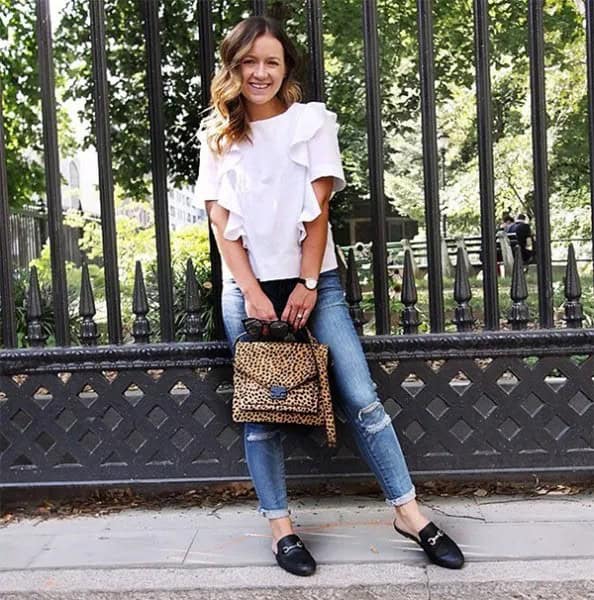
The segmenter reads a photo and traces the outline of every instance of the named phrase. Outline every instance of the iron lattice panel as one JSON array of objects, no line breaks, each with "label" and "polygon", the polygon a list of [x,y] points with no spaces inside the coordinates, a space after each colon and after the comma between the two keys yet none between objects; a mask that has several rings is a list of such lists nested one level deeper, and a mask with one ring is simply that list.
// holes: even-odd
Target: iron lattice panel
[{"label": "iron lattice panel", "polygon": [[589,356],[585,361],[583,357],[541,357],[534,365],[530,359],[511,358],[481,359],[460,359],[444,361],[403,361],[397,366],[380,362],[372,364],[372,372],[387,410],[397,424],[401,442],[411,468],[415,471],[502,471],[594,469],[594,356]]},{"label": "iron lattice panel", "polygon": [[[29,485],[38,483],[117,482],[136,480],[196,480],[209,481],[247,477],[240,426],[230,420],[231,369],[228,365],[205,368],[132,369],[115,371],[79,371],[0,377],[0,468],[2,485]],[[370,361],[379,394],[396,427],[411,471],[438,473],[478,471],[507,472],[594,469],[594,355],[577,362],[571,357],[540,358],[534,365],[526,359],[503,357],[493,359],[405,360],[400,362]],[[307,476],[364,473],[368,470],[359,459],[354,442],[339,418],[339,447],[327,450],[322,430],[314,429],[305,435],[290,430],[284,439],[288,474]]]},{"label": "iron lattice panel", "polygon": [[19,386],[19,377],[0,376],[0,390],[7,398],[0,406],[2,425],[0,444],[2,451],[0,466],[4,482],[31,481],[64,481],[158,479],[197,477],[208,479],[244,474],[242,467],[243,455],[238,427],[230,422],[229,409],[231,394],[229,366],[216,369],[171,369],[160,371],[77,372],[28,376]]}]

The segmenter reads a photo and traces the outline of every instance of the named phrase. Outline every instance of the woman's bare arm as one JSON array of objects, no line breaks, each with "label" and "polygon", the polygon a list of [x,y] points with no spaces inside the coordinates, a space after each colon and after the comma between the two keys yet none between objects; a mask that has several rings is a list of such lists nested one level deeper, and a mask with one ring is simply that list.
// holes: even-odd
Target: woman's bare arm
[{"label": "woman's bare arm", "polygon": [[268,320],[273,320],[277,318],[273,305],[262,289],[251,268],[246,251],[243,247],[241,239],[235,240],[227,240],[223,235],[229,216],[229,211],[221,206],[215,201],[207,201],[206,208],[219,251],[245,298],[246,312],[248,316]]},{"label": "woman's bare arm", "polygon": [[313,181],[312,186],[320,207],[321,213],[314,221],[304,223],[307,235],[302,244],[302,256],[300,277],[305,278],[311,277],[317,279],[320,272],[327,241],[329,214],[330,197],[332,193],[333,185],[333,177],[323,177]]},{"label": "woman's bare arm", "polygon": [[[313,278],[318,279],[322,263],[327,241],[329,214],[329,203],[333,187],[333,177],[322,177],[311,183],[322,213],[313,221],[304,223],[307,235],[302,244],[302,255],[300,273],[301,278]],[[289,322],[296,329],[304,326],[309,318],[317,300],[317,290],[309,290],[302,285],[297,285],[289,297],[281,318]],[[298,315],[303,315],[302,319],[298,319]]]}]

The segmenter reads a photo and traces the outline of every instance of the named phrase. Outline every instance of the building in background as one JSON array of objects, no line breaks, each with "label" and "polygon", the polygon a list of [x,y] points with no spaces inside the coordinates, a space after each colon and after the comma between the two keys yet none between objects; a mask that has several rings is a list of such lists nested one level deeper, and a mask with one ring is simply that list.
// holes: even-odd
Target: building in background
[{"label": "building in background", "polygon": [[[60,164],[60,170],[63,178],[62,191],[62,205],[64,210],[72,209],[79,210],[85,214],[92,216],[100,216],[100,201],[98,183],[97,155],[93,147],[80,151],[73,157],[62,160]],[[171,230],[176,230],[184,226],[206,222],[206,214],[203,207],[196,206],[193,200],[194,192],[194,186],[190,186],[179,189],[169,186],[168,191],[169,222]],[[149,197],[145,206],[139,203],[129,203],[124,202],[116,209],[116,214],[123,214],[136,219],[141,227],[150,227],[155,222],[152,207],[152,199]]]}]

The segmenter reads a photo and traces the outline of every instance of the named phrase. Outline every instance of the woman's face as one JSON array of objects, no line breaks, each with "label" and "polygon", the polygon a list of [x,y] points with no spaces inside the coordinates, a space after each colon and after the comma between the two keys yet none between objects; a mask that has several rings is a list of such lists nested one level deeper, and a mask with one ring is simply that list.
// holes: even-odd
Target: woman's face
[{"label": "woman's face", "polygon": [[241,64],[242,87],[241,92],[247,102],[262,107],[274,100],[281,87],[286,70],[284,58],[284,49],[279,40],[267,33],[260,36],[255,40],[247,55],[242,59]]}]

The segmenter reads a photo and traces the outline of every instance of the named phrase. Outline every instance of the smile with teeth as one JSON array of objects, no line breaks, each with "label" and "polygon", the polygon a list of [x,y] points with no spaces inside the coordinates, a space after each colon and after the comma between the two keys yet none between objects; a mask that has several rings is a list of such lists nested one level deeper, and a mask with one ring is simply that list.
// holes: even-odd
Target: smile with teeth
[{"label": "smile with teeth", "polygon": [[248,85],[257,89],[261,90],[265,89],[270,86],[270,84],[262,83],[258,83],[252,82]]}]

